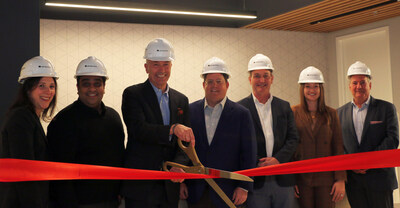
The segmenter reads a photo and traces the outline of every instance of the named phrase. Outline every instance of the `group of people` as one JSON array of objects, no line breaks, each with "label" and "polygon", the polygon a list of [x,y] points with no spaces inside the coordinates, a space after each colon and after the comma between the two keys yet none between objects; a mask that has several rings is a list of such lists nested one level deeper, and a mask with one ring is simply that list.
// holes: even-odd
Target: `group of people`
[{"label": "group of people", "polygon": [[[21,86],[16,100],[8,112],[1,129],[0,158],[13,158],[100,165],[151,170],[161,170],[166,160],[190,166],[190,160],[177,144],[178,139],[194,147],[203,166],[230,171],[235,171],[279,164],[293,161],[337,155],[398,148],[399,142],[399,130],[396,110],[393,104],[370,96],[371,82],[371,70],[364,64],[358,61],[348,68],[349,87],[354,99],[337,110],[325,105],[324,79],[320,70],[311,66],[301,72],[299,78],[300,104],[291,107],[288,102],[272,95],[270,91],[274,78],[274,68],[270,59],[261,53],[251,58],[248,64],[249,80],[252,90],[250,95],[237,102],[231,101],[226,95],[229,85],[230,72],[225,62],[215,56],[205,62],[201,74],[203,80],[204,98],[189,104],[187,97],[169,86],[168,82],[175,57],[172,45],[164,38],[156,38],[147,45],[144,57],[146,61],[144,65],[148,78],[145,82],[128,87],[124,90],[122,98],[122,115],[128,134],[127,147],[123,147],[125,136],[121,119],[117,112],[102,102],[108,76],[104,64],[95,57],[89,57],[79,63],[76,72],[78,99],[62,110],[51,120],[56,103],[57,85],[57,74],[49,61],[39,56],[28,60],[22,67],[19,79]],[[186,199],[190,208],[213,208],[228,207],[225,203],[204,180],[128,180],[124,181],[106,180],[41,181],[10,183],[0,183],[0,207],[8,208],[31,207],[116,208],[123,196],[127,208],[161,208],[178,207],[179,199]],[[224,179],[214,179],[236,206],[252,208],[264,207],[295,207],[297,203],[303,208],[322,207],[332,207],[347,194],[351,207],[374,208],[393,207],[393,190],[398,188],[394,168],[385,168],[270,176],[255,176],[254,183]],[[50,121],[46,136],[39,120]],[[181,168],[171,167],[171,172],[184,172]]]}]

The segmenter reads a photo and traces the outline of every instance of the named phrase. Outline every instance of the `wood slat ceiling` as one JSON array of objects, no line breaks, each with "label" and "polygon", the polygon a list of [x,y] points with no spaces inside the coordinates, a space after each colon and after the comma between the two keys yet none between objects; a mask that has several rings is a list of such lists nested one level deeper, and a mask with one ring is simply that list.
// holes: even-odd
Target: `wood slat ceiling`
[{"label": "wood slat ceiling", "polygon": [[[326,0],[292,11],[273,17],[263,20],[244,26],[244,28],[281,30],[316,32],[330,32],[356,26],[381,20],[393,17],[400,15],[400,2],[391,2],[378,7],[362,10],[364,8],[387,2],[389,0]],[[361,11],[320,22],[315,24],[310,24],[313,22],[317,22],[324,19],[333,17],[354,11],[357,10],[361,10]]]}]

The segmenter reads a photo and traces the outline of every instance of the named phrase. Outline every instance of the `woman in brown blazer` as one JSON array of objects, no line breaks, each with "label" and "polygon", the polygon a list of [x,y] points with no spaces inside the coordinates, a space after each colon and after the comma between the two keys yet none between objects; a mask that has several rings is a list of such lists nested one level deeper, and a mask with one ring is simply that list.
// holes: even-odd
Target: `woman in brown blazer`
[{"label": "woman in brown blazer", "polygon": [[[292,107],[300,139],[295,156],[295,160],[301,160],[331,156],[344,154],[342,135],[338,116],[336,110],[325,105],[323,84],[324,82],[322,74],[317,68],[310,66],[302,71],[299,78],[300,90],[300,104]],[[343,199],[345,192],[345,185],[346,175],[345,171],[337,171],[333,172],[325,172],[298,174],[296,177],[296,196],[299,200],[300,207],[305,208],[314,208],[335,207],[335,203]]]}]

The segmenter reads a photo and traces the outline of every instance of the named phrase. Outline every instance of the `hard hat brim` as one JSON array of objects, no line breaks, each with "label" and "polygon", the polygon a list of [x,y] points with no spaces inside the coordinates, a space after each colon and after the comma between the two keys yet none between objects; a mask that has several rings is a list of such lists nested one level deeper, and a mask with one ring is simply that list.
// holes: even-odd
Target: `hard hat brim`
[{"label": "hard hat brim", "polygon": [[86,76],[92,76],[105,77],[107,81],[109,79],[108,75],[101,75],[94,73],[93,74],[89,73],[85,73],[85,74],[74,75],[75,80],[77,77]]},{"label": "hard hat brim", "polygon": [[224,74],[228,75],[228,78],[232,75],[228,72],[219,71],[215,70],[213,70],[211,71],[204,72],[199,76],[203,78],[203,75],[207,74],[211,74],[215,73]]},{"label": "hard hat brim", "polygon": [[39,77],[51,77],[56,79],[56,81],[59,77],[57,75],[53,76],[50,76],[46,74],[47,75],[34,75],[26,77],[19,77],[18,82],[22,84],[26,81],[24,80],[26,80],[30,78]]},{"label": "hard hat brim", "polygon": [[266,70],[272,70],[273,72],[274,68],[270,67],[263,67],[259,66],[261,67],[253,67],[248,69],[248,71],[261,70],[265,69]]},{"label": "hard hat brim", "polygon": [[158,57],[155,57],[151,58],[145,58],[146,60],[155,61],[174,61],[174,59],[170,57],[166,58],[167,57],[163,57],[157,58]]},{"label": "hard hat brim", "polygon": [[298,81],[299,84],[312,83],[326,83],[324,81],[318,80],[308,80],[306,81]]}]

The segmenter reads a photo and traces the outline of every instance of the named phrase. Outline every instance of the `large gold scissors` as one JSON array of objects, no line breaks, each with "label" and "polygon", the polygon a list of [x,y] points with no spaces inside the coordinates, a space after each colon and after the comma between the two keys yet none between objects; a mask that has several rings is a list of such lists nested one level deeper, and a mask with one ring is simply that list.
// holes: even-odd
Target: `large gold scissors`
[{"label": "large gold scissors", "polygon": [[[194,147],[190,143],[187,147],[182,144],[181,140],[178,140],[178,144],[180,148],[184,151],[192,162],[194,166],[187,166],[177,163],[167,161],[163,164],[163,168],[165,171],[169,171],[168,167],[176,167],[181,168],[187,173],[192,173],[209,175],[224,178],[244,181],[253,182],[253,180],[247,176],[227,171],[204,167],[200,161],[198,157]],[[213,179],[209,178],[205,178],[205,180],[214,190],[224,201],[230,208],[237,208],[230,199],[222,190],[216,183]]]}]

